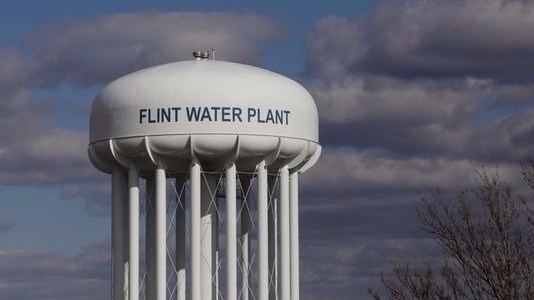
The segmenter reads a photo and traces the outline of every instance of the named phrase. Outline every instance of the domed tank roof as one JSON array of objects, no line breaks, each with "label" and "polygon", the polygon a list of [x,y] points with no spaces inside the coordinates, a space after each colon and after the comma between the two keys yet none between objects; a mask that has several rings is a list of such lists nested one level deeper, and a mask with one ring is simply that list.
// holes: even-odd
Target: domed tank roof
[{"label": "domed tank roof", "polygon": [[318,114],[316,105],[307,90],[295,81],[273,72],[252,66],[230,62],[201,59],[165,64],[145,69],[117,79],[104,88],[93,103],[90,119],[90,143],[120,138],[169,135],[212,134],[228,134],[270,136],[294,138],[318,143]]},{"label": "domed tank roof", "polygon": [[203,59],[166,64],[142,70],[120,78],[111,83],[100,92],[93,104],[90,119],[90,131],[89,156],[96,167],[109,174],[116,166],[129,167],[134,166],[147,174],[153,171],[156,166],[163,167],[172,172],[184,172],[192,162],[200,163],[204,171],[223,171],[229,164],[236,164],[238,170],[252,171],[260,161],[264,160],[269,168],[274,171],[285,164],[293,171],[303,172],[316,162],[321,152],[321,147],[318,142],[318,112],[314,101],[304,87],[287,77],[256,67],[230,62],[207,60]]}]

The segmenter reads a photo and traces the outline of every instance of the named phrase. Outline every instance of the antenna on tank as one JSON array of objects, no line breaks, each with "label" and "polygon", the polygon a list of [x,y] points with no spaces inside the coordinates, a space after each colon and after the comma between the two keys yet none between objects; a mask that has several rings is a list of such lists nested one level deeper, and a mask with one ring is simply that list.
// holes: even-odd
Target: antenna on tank
[{"label": "antenna on tank", "polygon": [[210,52],[196,51],[194,52],[193,53],[193,57],[197,60],[207,60],[210,56]]}]

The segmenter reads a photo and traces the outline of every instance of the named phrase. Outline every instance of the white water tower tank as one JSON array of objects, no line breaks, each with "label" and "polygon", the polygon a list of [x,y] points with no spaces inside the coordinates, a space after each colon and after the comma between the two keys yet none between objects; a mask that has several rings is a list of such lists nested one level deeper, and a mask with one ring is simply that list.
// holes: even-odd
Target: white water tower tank
[{"label": "white water tower tank", "polygon": [[[299,299],[298,236],[298,175],[316,163],[321,151],[318,135],[318,112],[312,97],[300,84],[279,74],[252,66],[230,62],[209,60],[206,52],[194,52],[195,60],[165,64],[138,71],[115,80],[101,91],[91,109],[89,155],[94,165],[101,171],[112,174],[112,299],[119,299],[218,299],[221,294],[226,299],[252,299],[251,294],[257,299]],[[140,178],[146,179],[147,188],[145,243],[146,252],[145,271],[139,268],[140,222]],[[167,199],[168,179],[175,179],[175,191],[187,190],[187,200],[184,193],[175,193],[173,217],[167,220],[171,199]],[[251,241],[257,238],[257,281],[253,287],[251,277]],[[224,222],[225,248],[219,246],[219,233]],[[173,258],[169,256],[168,239],[176,242]],[[257,218],[252,217],[249,207],[257,207]],[[255,186],[255,198],[247,194],[251,186]],[[224,274],[219,274],[222,260],[225,267]],[[167,237],[172,226],[174,239]],[[223,287],[218,281],[226,281]]]}]

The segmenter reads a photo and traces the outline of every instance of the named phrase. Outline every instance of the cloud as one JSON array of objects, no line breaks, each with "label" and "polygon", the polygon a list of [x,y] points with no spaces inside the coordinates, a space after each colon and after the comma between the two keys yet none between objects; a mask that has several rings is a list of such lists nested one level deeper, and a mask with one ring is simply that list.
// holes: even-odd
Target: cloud
[{"label": "cloud", "polygon": [[501,179],[515,186],[520,189],[524,188],[520,173],[520,165],[514,162],[485,164],[469,159],[452,159],[440,157],[413,157],[409,158],[371,150],[360,150],[348,148],[326,148],[316,166],[304,173],[301,182],[302,190],[302,197],[307,200],[303,203],[302,211],[306,213],[318,213],[327,211],[334,214],[351,212],[382,205],[387,206],[408,205],[412,206],[419,198],[418,194],[432,191],[439,187],[445,192],[453,193],[459,188],[474,188],[480,181],[480,172],[499,173]]},{"label": "cloud", "polygon": [[310,88],[317,101],[320,111],[322,120],[337,123],[377,121],[387,124],[423,126],[437,122],[450,123],[470,117],[480,104],[479,98],[487,94],[487,89],[475,86],[466,80],[440,82],[423,80],[417,81],[409,81],[384,77],[371,77],[347,76],[341,80],[325,80],[321,77],[317,80],[310,83]]},{"label": "cloud", "polygon": [[321,138],[327,147],[353,147],[359,149],[377,149],[386,153],[408,157],[439,157],[458,160],[464,159],[477,161],[481,163],[516,162],[523,160],[530,154],[529,146],[533,144],[531,119],[533,114],[532,71],[528,62],[534,46],[528,24],[534,23],[534,8],[531,4],[514,1],[425,1],[385,2],[372,12],[362,17],[352,18],[330,16],[319,21],[306,40],[308,86],[318,104],[321,120]]},{"label": "cloud", "polygon": [[310,85],[321,112],[321,140],[328,146],[342,147],[349,146],[361,149],[381,149],[386,152],[409,157],[418,156],[476,160],[481,163],[516,162],[526,159],[534,141],[532,118],[534,109],[528,107],[510,108],[487,107],[487,99],[498,93],[484,89],[468,87],[466,82],[430,82],[410,81],[390,79],[349,78],[342,82],[318,81]]},{"label": "cloud", "polygon": [[534,33],[531,29],[534,25],[534,6],[526,1],[483,0],[472,0],[468,1],[399,1],[382,3],[372,14],[354,20],[338,17],[329,17],[318,22],[314,31],[307,40],[307,46],[310,51],[309,67],[315,72],[339,77],[352,72],[378,74],[407,78],[462,78],[466,76],[492,79],[509,82],[530,80],[534,79],[531,66],[534,61],[531,54],[534,50]]},{"label": "cloud", "polygon": [[417,219],[416,209],[420,195],[434,190],[439,186],[445,196],[454,199],[457,188],[474,188],[479,178],[477,171],[485,170],[491,173],[499,169],[500,178],[517,186],[521,182],[518,164],[512,163],[499,163],[483,165],[475,160],[417,156],[405,157],[382,151],[367,149],[360,150],[348,147],[326,148],[316,166],[302,175],[300,182],[302,191],[300,197],[301,274],[302,294],[307,299],[364,299],[367,295],[367,287],[377,283],[380,272],[388,273],[392,261],[410,262],[414,268],[424,263],[435,264],[443,256],[434,241],[420,229]]},{"label": "cloud", "polygon": [[0,218],[0,232],[3,232],[11,229],[14,225],[13,223],[9,221],[2,218]]},{"label": "cloud", "polygon": [[65,199],[81,199],[85,204],[85,208],[91,216],[109,216],[111,212],[111,186],[109,176],[102,174],[95,175],[95,177],[99,179],[93,182],[85,184],[66,185],[61,188],[61,197]]},{"label": "cloud", "polygon": [[79,254],[71,256],[60,253],[41,253],[36,251],[0,249],[0,293],[3,297],[11,299],[34,299],[38,300],[53,299],[103,299],[108,298],[110,287],[109,281],[111,276],[110,271],[110,242],[106,240],[84,246]]},{"label": "cloud", "polygon": [[86,154],[87,134],[66,129],[42,122],[35,114],[27,113],[0,119],[0,182],[15,184],[29,184],[79,182],[92,182],[95,174],[92,170]]},{"label": "cloud", "polygon": [[478,178],[477,171],[499,171],[500,177],[523,192],[518,162],[530,155],[534,142],[532,68],[533,37],[534,7],[525,1],[405,1],[383,2],[371,13],[353,18],[332,16],[320,20],[306,39],[307,66],[306,71],[307,85],[318,105],[321,120],[320,137],[325,150],[316,166],[303,174],[301,195],[302,277],[303,292],[307,299],[353,299],[366,297],[366,287],[377,283],[380,271],[389,269],[389,263],[394,260],[420,262],[423,256],[430,264],[442,257],[435,244],[419,229],[416,213],[418,195],[439,187],[453,199],[457,187],[474,188]]},{"label": "cloud", "polygon": [[495,95],[494,102],[495,106],[503,105],[507,105],[508,103],[519,104],[523,104],[525,105],[532,102],[534,93],[534,83],[527,83],[525,84],[512,84],[502,85]]},{"label": "cloud", "polygon": [[344,238],[338,238],[335,243],[329,242],[319,243],[306,240],[301,243],[301,273],[302,297],[306,299],[338,299],[343,300],[367,298],[367,286],[372,285],[378,272],[388,268],[390,263],[400,257],[416,262],[415,265],[426,263],[434,263],[439,252],[434,242],[427,238],[364,238],[352,235],[345,235]]},{"label": "cloud", "polygon": [[[32,64],[31,58],[29,58],[18,49],[12,48],[0,48],[0,94],[9,91],[17,90],[24,87],[27,84],[31,77],[32,72],[34,72],[35,65]],[[1,102],[5,106],[6,101]]]},{"label": "cloud", "polygon": [[[83,183],[99,181],[86,156],[87,133],[71,130],[46,121],[46,117],[54,114],[58,108],[55,100],[44,100],[35,93],[36,89],[44,85],[52,89],[62,84],[93,85],[104,84],[120,76],[136,70],[157,64],[191,58],[191,52],[198,49],[207,50],[214,46],[218,58],[246,62],[254,61],[260,53],[261,45],[280,36],[283,31],[282,26],[271,19],[253,13],[201,12],[147,12],[114,14],[91,19],[64,22],[35,31],[23,44],[25,48],[0,48],[0,108],[7,113],[0,121],[0,181],[7,183],[24,184],[47,183]],[[89,194],[94,193],[84,189]]]},{"label": "cloud", "polygon": [[109,15],[94,19],[78,21],[46,28],[30,39],[30,44],[35,49],[40,68],[40,74],[46,83],[55,83],[67,81],[82,85],[87,85],[107,83],[118,77],[140,69],[159,64],[187,59],[191,58],[192,50],[208,50],[215,46],[216,58],[240,62],[250,62],[256,60],[264,43],[280,36],[283,31],[282,27],[272,19],[252,13],[210,12],[147,12],[145,13],[128,13]]}]

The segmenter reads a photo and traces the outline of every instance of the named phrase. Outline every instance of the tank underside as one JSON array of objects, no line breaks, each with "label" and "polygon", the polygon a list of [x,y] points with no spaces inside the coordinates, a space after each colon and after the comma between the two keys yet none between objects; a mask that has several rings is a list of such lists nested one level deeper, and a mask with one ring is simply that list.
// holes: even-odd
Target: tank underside
[{"label": "tank underside", "polygon": [[259,162],[265,161],[269,169],[275,173],[282,166],[288,165],[290,172],[303,172],[313,165],[317,160],[321,151],[321,146],[315,142],[302,139],[283,137],[250,135],[212,134],[194,134],[190,135],[171,135],[132,137],[112,139],[96,142],[89,145],[89,155],[94,164],[103,172],[112,173],[115,166],[120,165],[126,167],[132,164],[136,166],[142,176],[146,173],[152,174],[157,167],[165,168],[169,173],[188,173],[191,163],[197,163],[201,166],[203,171],[212,172],[224,171],[229,166],[235,164],[238,171],[243,172],[253,171]]}]

